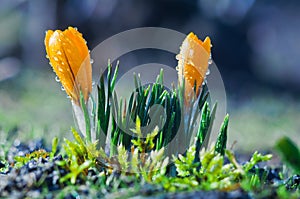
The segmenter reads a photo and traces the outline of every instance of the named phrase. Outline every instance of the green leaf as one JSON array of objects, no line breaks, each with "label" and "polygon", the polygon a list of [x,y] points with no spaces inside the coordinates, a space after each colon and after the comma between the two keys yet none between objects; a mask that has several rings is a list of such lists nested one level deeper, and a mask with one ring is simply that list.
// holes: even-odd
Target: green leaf
[{"label": "green leaf", "polygon": [[275,145],[275,149],[279,152],[279,154],[284,162],[285,163],[291,168],[293,169],[295,173],[300,174],[300,154],[299,150],[296,145],[291,139],[287,137],[283,137],[277,141]]},{"label": "green leaf", "polygon": [[244,168],[245,172],[247,172],[257,164],[257,163],[270,160],[272,157],[272,155],[271,154],[263,155],[259,153],[256,151],[255,151],[251,158],[249,162],[248,162],[243,165],[243,170]]},{"label": "green leaf", "polygon": [[210,111],[209,106],[207,102],[205,102],[201,113],[201,120],[199,125],[198,132],[196,139],[196,150],[194,162],[199,162],[200,160],[199,153],[202,146],[207,135],[210,124]]},{"label": "green leaf", "polygon": [[91,141],[91,127],[90,118],[86,103],[85,102],[84,97],[81,91],[80,94],[80,103],[84,116],[86,128],[86,132],[82,132],[85,133],[88,141]]},{"label": "green leaf", "polygon": [[201,148],[207,148],[210,146],[208,146],[210,138],[212,131],[212,129],[216,113],[218,104],[216,103],[218,102],[216,102],[213,107],[210,115],[210,124],[208,129],[203,143],[202,144]]},{"label": "green leaf", "polygon": [[218,136],[217,141],[215,147],[215,151],[221,154],[222,155],[224,155],[226,147],[227,139],[227,134],[229,118],[229,115],[227,114],[224,119],[224,122],[222,124],[219,135]]},{"label": "green leaf", "polygon": [[111,82],[111,87],[110,85],[111,89],[111,92],[115,91],[114,90],[117,77],[118,73],[119,66],[119,62],[118,60],[114,71],[114,72]]},{"label": "green leaf", "polygon": [[59,141],[58,137],[54,137],[52,141],[52,148],[51,155],[50,155],[52,159],[54,157],[57,151],[58,141]]},{"label": "green leaf", "polygon": [[137,115],[136,121],[136,125],[135,132],[140,138],[142,136],[141,127],[141,122],[139,117]]}]

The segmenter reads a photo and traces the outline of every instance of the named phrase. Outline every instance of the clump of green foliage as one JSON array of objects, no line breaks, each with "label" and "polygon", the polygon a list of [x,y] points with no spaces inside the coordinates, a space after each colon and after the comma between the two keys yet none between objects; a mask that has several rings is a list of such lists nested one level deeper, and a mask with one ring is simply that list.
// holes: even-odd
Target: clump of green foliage
[{"label": "clump of green foliage", "polygon": [[[213,147],[209,150],[202,149],[198,155],[200,158],[200,162],[195,162],[196,152],[196,144],[192,145],[185,154],[174,155],[173,158],[176,175],[172,175],[170,172],[169,158],[164,155],[164,148],[152,150],[153,146],[153,139],[157,133],[157,128],[143,141],[138,135],[137,139],[132,140],[133,145],[129,153],[121,143],[117,148],[116,155],[111,157],[107,155],[102,151],[95,148],[96,145],[91,143],[84,143],[77,132],[72,130],[76,141],[69,145],[66,154],[71,157],[63,161],[63,163],[59,163],[60,166],[64,166],[71,172],[62,178],[60,182],[64,182],[69,179],[72,184],[76,184],[76,178],[79,177],[85,179],[86,175],[85,169],[96,168],[101,173],[100,176],[106,176],[104,182],[111,180],[109,176],[115,176],[112,174],[116,172],[123,176],[134,176],[137,182],[157,184],[163,186],[167,191],[186,190],[193,190],[197,189],[204,190],[233,190],[240,187],[239,181],[245,179],[248,171],[255,165],[260,162],[269,160],[272,156],[270,155],[262,155],[256,152],[250,160],[250,161],[243,165],[238,164],[234,157],[233,153],[229,150],[225,150],[225,156],[216,151],[216,147]],[[137,124],[136,133],[140,135],[140,120],[137,118]],[[229,159],[229,163],[224,164],[224,157]],[[144,152],[150,149],[151,153],[145,154]],[[64,142],[70,144],[69,139]]]},{"label": "clump of green foliage", "polygon": [[[89,169],[95,168],[104,179],[103,183],[106,184],[116,172],[121,176],[133,176],[139,182],[144,183],[159,184],[169,191],[194,189],[213,190],[231,190],[238,189],[240,180],[244,179],[248,170],[259,162],[270,160],[270,155],[265,156],[255,153],[250,161],[242,166],[238,164],[233,155],[226,147],[229,116],[225,117],[215,144],[212,148],[208,150],[208,144],[217,106],[210,109],[209,100],[209,92],[204,84],[198,99],[193,98],[188,106],[184,101],[184,85],[173,86],[172,90],[167,90],[163,85],[163,70],[159,74],[155,83],[151,86],[142,85],[140,75],[134,75],[136,90],[131,95],[128,102],[118,99],[114,89],[118,71],[118,64],[113,72],[111,63],[108,63],[107,84],[106,87],[103,74],[98,85],[98,99],[93,101],[90,115],[86,104],[81,101],[86,122],[88,135],[84,140],[74,129],[72,130],[75,141],[64,139],[64,147],[67,159],[59,163],[71,172],[62,178],[61,182],[69,181],[74,185],[77,178],[86,178]],[[188,146],[181,154],[174,146],[168,145],[174,138],[176,146]],[[158,111],[150,110],[153,105],[159,105],[164,109],[165,117]],[[151,118],[159,117],[158,123],[153,124]],[[92,134],[94,130],[96,135],[96,142],[92,142]],[[226,157],[230,163],[223,164]],[[180,140],[176,138],[181,133]],[[172,159],[167,155],[172,153]]]},{"label": "clump of green foliage", "polygon": [[19,168],[23,166],[32,160],[38,161],[39,158],[43,158],[44,159],[48,158],[53,159],[53,158],[57,152],[58,143],[58,139],[56,136],[52,141],[52,151],[50,152],[48,152],[44,149],[39,149],[27,154],[24,156],[15,156],[14,159],[15,162],[14,165],[15,168]]},{"label": "clump of green foliage", "polygon": [[[199,152],[201,148],[205,147],[207,148],[216,111],[217,106],[215,103],[211,112],[209,102],[209,92],[205,84],[202,88],[198,98],[193,97],[187,106],[184,101],[184,85],[173,86],[171,90],[166,89],[163,84],[163,70],[161,70],[154,85],[142,85],[141,80],[139,75],[134,74],[134,81],[136,89],[130,96],[128,102],[124,99],[118,99],[116,92],[114,90],[118,72],[118,63],[113,71],[112,63],[108,62],[107,83],[105,85],[105,75],[101,76],[99,84],[97,86],[97,95],[96,99],[93,98],[90,109],[90,113],[86,110],[89,110],[88,105],[81,103],[87,127],[87,140],[92,141],[92,132],[95,132],[97,142],[97,147],[104,149],[112,156],[116,154],[116,147],[121,144],[129,150],[133,144],[132,141],[136,136],[135,130],[137,118],[141,126],[141,137],[146,138],[156,127],[159,130],[153,139],[153,148],[158,149],[165,147],[171,155],[178,151],[177,146],[184,146],[186,150],[194,140],[196,134],[197,139],[197,151]],[[223,155],[226,147],[228,122],[230,117],[227,115],[221,128],[219,136],[216,142],[216,150]],[[168,146],[172,140],[175,144]],[[156,106],[161,108],[152,108]]]},{"label": "clump of green foliage", "polygon": [[15,166],[16,168],[20,168],[21,167],[27,163],[32,160],[36,160],[36,161],[40,158],[45,158],[49,157],[49,152],[47,152],[43,149],[39,149],[39,150],[34,151],[31,153],[27,154],[24,156],[15,156],[14,158],[15,162]]}]

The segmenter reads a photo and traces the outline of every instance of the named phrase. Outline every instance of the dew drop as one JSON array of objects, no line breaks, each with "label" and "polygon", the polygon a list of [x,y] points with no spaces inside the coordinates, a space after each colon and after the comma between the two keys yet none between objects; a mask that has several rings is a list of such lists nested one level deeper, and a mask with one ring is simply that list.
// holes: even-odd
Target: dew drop
[{"label": "dew drop", "polygon": [[60,80],[58,76],[56,76],[55,79],[56,82],[60,82]]},{"label": "dew drop", "polygon": [[213,63],[212,59],[209,59],[208,62],[208,64],[212,64]]},{"label": "dew drop", "polygon": [[64,91],[65,91],[65,88],[62,86],[61,85],[61,90]]},{"label": "dew drop", "polygon": [[210,73],[210,69],[208,67],[206,74],[207,75],[211,74]]},{"label": "dew drop", "polygon": [[94,62],[94,60],[92,59],[90,59],[90,63],[93,64]]},{"label": "dew drop", "polygon": [[59,49],[57,52],[58,55],[62,55],[62,53]]},{"label": "dew drop", "polygon": [[77,31],[79,29],[76,27],[73,28]]},{"label": "dew drop", "polygon": [[180,60],[182,58],[181,54],[177,54],[175,58],[178,60]]},{"label": "dew drop", "polygon": [[46,58],[49,59],[49,57],[50,56],[46,55]]},{"label": "dew drop", "polygon": [[63,70],[60,66],[56,67],[58,68],[58,71],[63,72]]},{"label": "dew drop", "polygon": [[58,58],[54,56],[53,59],[56,61],[58,61]]},{"label": "dew drop", "polygon": [[92,86],[95,86],[96,84],[97,83],[93,81],[92,84]]}]

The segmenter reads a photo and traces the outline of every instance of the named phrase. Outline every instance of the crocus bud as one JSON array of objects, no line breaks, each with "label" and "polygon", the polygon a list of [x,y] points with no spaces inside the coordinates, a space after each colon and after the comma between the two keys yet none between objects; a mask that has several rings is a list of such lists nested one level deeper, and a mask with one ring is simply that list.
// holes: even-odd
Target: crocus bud
[{"label": "crocus bud", "polygon": [[[193,95],[194,96],[198,97],[200,89],[205,78],[208,68],[211,50],[211,42],[209,37],[206,37],[204,41],[199,40],[195,34],[191,32],[185,39],[182,44],[180,48],[180,53],[176,57],[178,60],[178,64],[177,68],[179,79],[179,84],[182,84],[183,78],[185,81],[185,101],[189,101]],[[196,92],[195,94],[194,89]]]},{"label": "crocus bud", "polygon": [[80,105],[80,92],[84,97],[86,103],[92,90],[92,69],[90,61],[90,56],[88,48],[82,34],[72,27],[70,27],[64,31],[58,30],[53,31],[51,30],[47,30],[45,38],[45,44],[47,56],[54,71],[58,77],[67,94],[75,104]]}]

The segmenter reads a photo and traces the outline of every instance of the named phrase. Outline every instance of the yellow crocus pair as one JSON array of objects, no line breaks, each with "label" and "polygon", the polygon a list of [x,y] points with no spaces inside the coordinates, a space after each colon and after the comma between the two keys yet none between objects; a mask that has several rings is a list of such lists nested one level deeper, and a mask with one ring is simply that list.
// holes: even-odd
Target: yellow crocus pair
[{"label": "yellow crocus pair", "polygon": [[[86,42],[83,38],[81,33],[74,28],[70,27],[64,31],[58,30],[53,31],[49,29],[46,33],[45,42],[46,50],[51,66],[60,80],[66,92],[75,103],[79,105],[80,95],[81,91],[83,95],[86,102],[87,101],[92,90],[92,70],[88,48]],[[184,77],[185,81],[185,93],[186,99],[189,99],[191,94],[193,94],[194,87],[196,84],[196,96],[199,96],[199,90],[204,80],[208,67],[208,61],[210,57],[210,53],[211,44],[209,36],[203,42],[197,38],[197,37],[194,33],[190,33],[184,40],[180,49],[180,53],[178,56],[178,64],[177,68],[179,77],[179,83]]]}]

